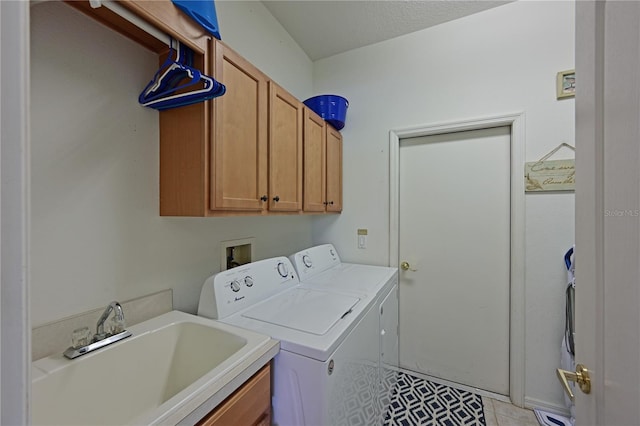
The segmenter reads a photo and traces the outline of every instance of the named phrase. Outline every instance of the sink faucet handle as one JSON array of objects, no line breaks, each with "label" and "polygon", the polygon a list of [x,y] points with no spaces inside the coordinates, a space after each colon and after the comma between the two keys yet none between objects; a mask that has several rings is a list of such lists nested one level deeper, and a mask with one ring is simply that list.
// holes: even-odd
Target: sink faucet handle
[{"label": "sink faucet handle", "polygon": [[92,336],[89,327],[84,327],[76,329],[72,332],[72,348],[78,348],[89,345],[91,341]]},{"label": "sink faucet handle", "polygon": [[113,301],[110,306],[113,306],[114,314],[114,318],[119,321],[124,322],[124,315],[122,307],[120,303]]},{"label": "sink faucet handle", "polygon": [[110,321],[109,327],[108,327],[110,334],[114,335],[122,332],[125,330],[126,326],[125,320],[123,315],[116,315],[118,314],[114,315]]}]

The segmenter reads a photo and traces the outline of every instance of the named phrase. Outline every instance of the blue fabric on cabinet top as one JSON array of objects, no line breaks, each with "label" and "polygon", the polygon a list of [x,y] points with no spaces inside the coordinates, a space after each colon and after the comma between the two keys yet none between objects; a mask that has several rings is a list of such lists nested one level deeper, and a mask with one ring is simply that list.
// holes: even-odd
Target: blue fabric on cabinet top
[{"label": "blue fabric on cabinet top", "polygon": [[221,39],[214,0],[172,0],[173,4],[190,17],[217,39]]}]

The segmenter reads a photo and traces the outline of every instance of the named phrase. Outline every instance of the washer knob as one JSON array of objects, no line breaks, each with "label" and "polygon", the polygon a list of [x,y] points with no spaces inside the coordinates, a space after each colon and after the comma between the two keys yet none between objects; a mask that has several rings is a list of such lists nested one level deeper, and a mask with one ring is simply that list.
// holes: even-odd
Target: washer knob
[{"label": "washer knob", "polygon": [[311,258],[307,255],[304,255],[302,258],[303,264],[308,268],[310,268],[312,266],[312,262]]},{"label": "washer knob", "polygon": [[230,286],[232,290],[232,291],[237,292],[240,290],[240,283],[236,280],[235,280],[231,282]]},{"label": "washer knob", "polygon": [[254,283],[253,278],[251,276],[247,276],[244,278],[244,282],[247,287],[252,287]]},{"label": "washer knob", "polygon": [[283,278],[288,276],[288,270],[287,266],[283,262],[279,262],[277,265],[277,270],[280,276],[283,277]]}]

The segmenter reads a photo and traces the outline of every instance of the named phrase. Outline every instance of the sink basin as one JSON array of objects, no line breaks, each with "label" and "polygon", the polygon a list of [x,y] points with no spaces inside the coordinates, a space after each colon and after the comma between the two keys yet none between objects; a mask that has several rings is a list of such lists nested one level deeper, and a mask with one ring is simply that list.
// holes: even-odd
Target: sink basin
[{"label": "sink basin", "polygon": [[61,354],[32,362],[32,424],[83,425],[148,424],[169,422],[182,419],[206,399],[221,389],[241,371],[251,359],[255,358],[268,346],[271,339],[267,336],[177,311],[173,311],[128,328],[134,336],[73,360],[66,359]]}]

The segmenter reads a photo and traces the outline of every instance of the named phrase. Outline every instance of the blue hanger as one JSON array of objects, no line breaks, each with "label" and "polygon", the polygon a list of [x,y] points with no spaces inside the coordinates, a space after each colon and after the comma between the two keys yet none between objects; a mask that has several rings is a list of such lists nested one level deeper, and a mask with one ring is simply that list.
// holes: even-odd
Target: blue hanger
[{"label": "blue hanger", "polygon": [[[177,50],[173,49],[173,40],[171,40],[169,54],[152,79],[139,95],[139,101],[141,105],[161,110],[183,106],[211,99],[224,94],[226,90],[225,86],[210,77],[203,74],[197,69],[192,67],[193,59],[193,52],[187,47],[177,41]],[[196,85],[203,86],[199,89],[185,92],[184,89]],[[176,59],[171,59],[175,55]]]},{"label": "blue hanger", "polygon": [[226,87],[212,78],[202,74],[200,77],[204,84],[204,88],[202,89],[174,95],[162,97],[158,97],[152,100],[147,100],[143,105],[159,110],[163,110],[192,104],[215,98],[215,97],[222,96],[226,91]]},{"label": "blue hanger", "polygon": [[[164,62],[151,80],[140,94],[139,99],[141,103],[169,94],[175,91],[197,83],[200,78],[200,71],[191,67],[191,63],[187,63],[186,50],[179,43],[176,51],[171,44],[168,55]],[[187,78],[191,79],[184,84],[179,86],[177,84]],[[176,60],[172,59],[175,54]],[[173,40],[169,41],[172,45]]]}]

